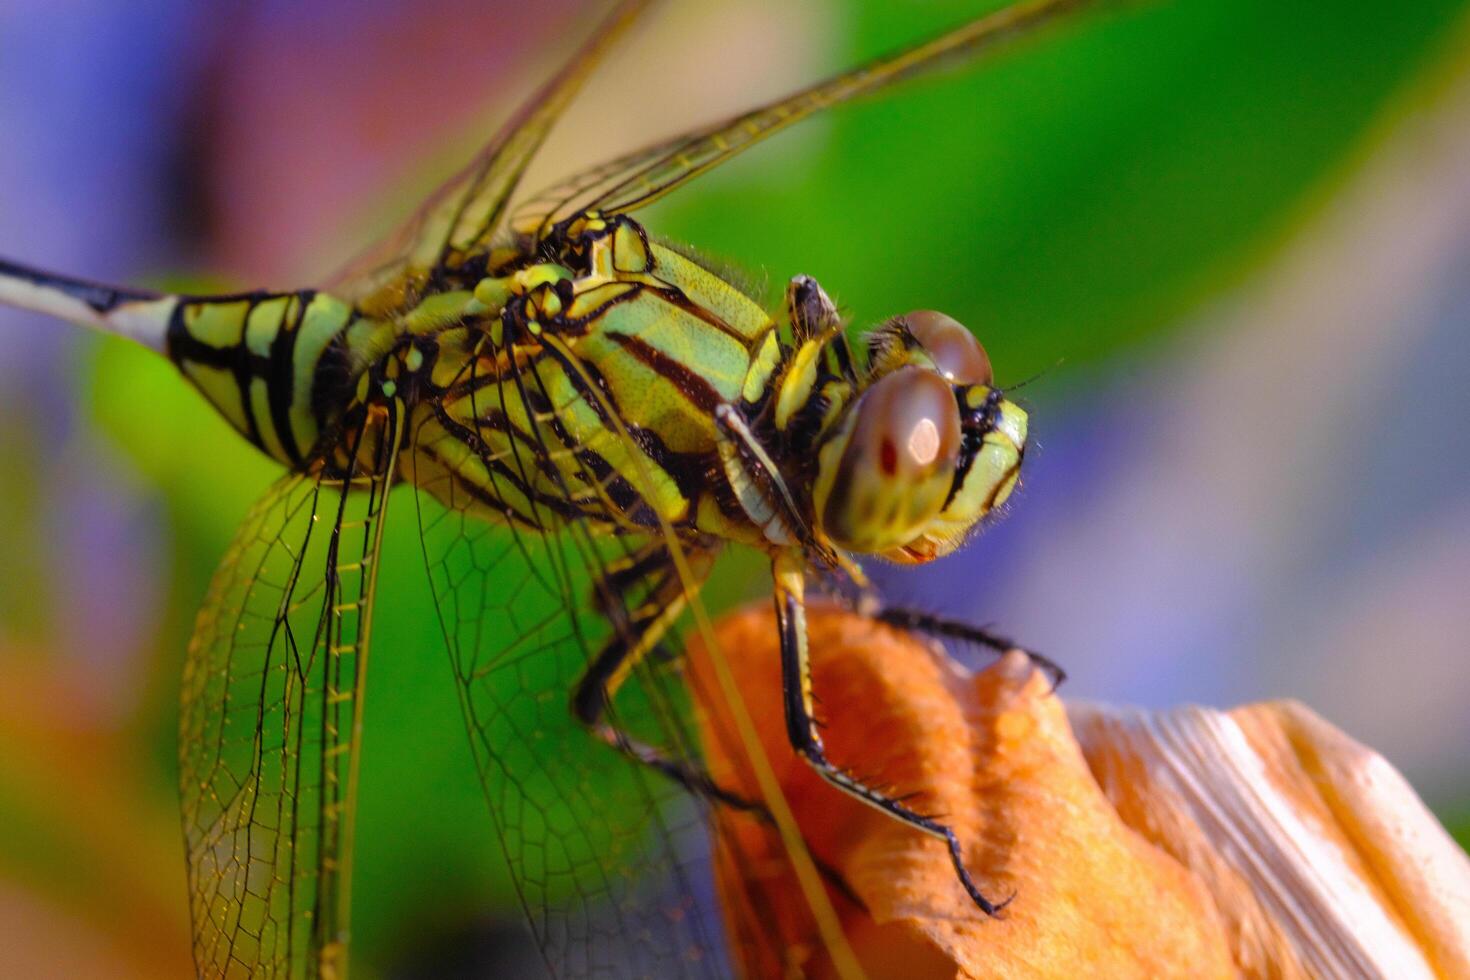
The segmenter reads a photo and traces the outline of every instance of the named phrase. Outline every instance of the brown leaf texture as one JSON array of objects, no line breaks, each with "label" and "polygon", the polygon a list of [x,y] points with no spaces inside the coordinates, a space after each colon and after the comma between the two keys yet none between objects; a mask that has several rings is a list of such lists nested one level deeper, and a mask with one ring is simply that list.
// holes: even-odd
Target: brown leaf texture
[{"label": "brown leaf texture", "polygon": [[[1470,871],[1463,856],[1388,764],[1295,704],[1272,704],[1226,713],[1191,708],[1154,715],[1085,705],[1068,712],[1023,655],[1014,651],[980,672],[968,672],[929,641],[835,608],[815,607],[809,613],[813,687],[828,758],[868,783],[951,825],[961,840],[971,876],[992,900],[1012,899],[995,919],[980,913],[958,882],[944,844],[831,787],[789,749],[782,710],[775,617],[763,607],[733,613],[716,624],[717,638],[805,840],[826,877],[828,894],[863,969],[870,977],[1130,977],[1465,976]],[[715,808],[716,882],[731,946],[745,977],[836,975],[774,829],[754,816]],[[699,694],[718,690],[707,651],[692,642],[688,666],[713,779],[749,799],[760,798],[725,705]],[[1157,731],[1170,728],[1185,748],[1172,753]]]}]

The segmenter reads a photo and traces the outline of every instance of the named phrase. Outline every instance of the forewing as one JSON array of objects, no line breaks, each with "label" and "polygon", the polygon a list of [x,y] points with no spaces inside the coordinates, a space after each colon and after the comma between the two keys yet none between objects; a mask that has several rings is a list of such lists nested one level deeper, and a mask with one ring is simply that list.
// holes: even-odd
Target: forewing
[{"label": "forewing", "polygon": [[558,73],[533,95],[468,165],[438,188],[398,230],[366,251],[328,285],[337,293],[355,301],[363,301],[382,291],[407,288],[456,256],[473,252],[492,239],[500,227],[508,199],[552,127],[594,69],[647,6],[651,0],[623,0]]},{"label": "forewing", "polygon": [[[358,721],[387,478],[365,476],[336,478],[294,473],[283,477],[252,510],[214,576],[190,645],[183,683],[181,733],[181,782],[196,966],[201,976],[308,977],[344,971],[356,764],[359,746]],[[396,446],[383,442],[376,472],[390,473]]]},{"label": "forewing", "polygon": [[1089,0],[1032,0],[1009,6],[928,41],[871,62],[773,102],[585,171],[534,195],[516,209],[511,224],[517,231],[543,239],[555,223],[595,209],[607,215],[633,212],[652,203],[768,137],[820,111],[881,90],[895,83],[973,58],[1007,38],[1032,29],[1054,17]]},{"label": "forewing", "polygon": [[[629,499],[613,465],[594,457],[612,444],[578,428],[587,408],[550,397],[567,375],[563,364],[544,356],[505,369],[512,377],[477,387],[469,371],[411,436],[411,479],[417,486],[425,552],[480,777],[504,851],[537,941],[554,976],[717,976],[726,973],[717,914],[710,907],[704,804],[666,776],[630,760],[572,719],[571,697],[588,666],[611,641],[635,645],[648,615],[698,597],[667,560],[672,543],[657,530],[613,532],[610,509]],[[680,646],[672,635],[635,669],[614,700],[607,720],[669,760],[696,771],[702,767],[672,651]],[[698,576],[709,556],[686,543],[686,557]],[[558,426],[529,427],[519,402]],[[485,364],[511,363],[483,350]],[[555,428],[561,438],[534,434]]]}]

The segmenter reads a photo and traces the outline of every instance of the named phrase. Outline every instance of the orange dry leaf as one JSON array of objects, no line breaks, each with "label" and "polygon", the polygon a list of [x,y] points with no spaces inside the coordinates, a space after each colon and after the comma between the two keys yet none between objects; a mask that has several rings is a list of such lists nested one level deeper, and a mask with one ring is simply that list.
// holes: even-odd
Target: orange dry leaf
[{"label": "orange dry leaf", "polygon": [[[787,747],[774,617],[766,610],[739,612],[717,624],[718,639],[803,837],[825,873],[828,893],[862,969],[872,978],[985,977],[1470,977],[1470,862],[1389,764],[1299,705],[1275,702],[1226,712],[1190,707],[1156,713],[1079,704],[1068,714],[1024,656],[1013,652],[979,674],[966,671],[926,641],[841,610],[811,611],[812,680],[829,758],[867,782],[948,823],[960,837],[970,874],[993,899],[1013,899],[996,919],[982,915],[957,882],[945,845],[830,787]],[[752,815],[716,809],[717,885],[734,956],[747,977],[832,976],[836,971],[774,828]],[[706,652],[695,643],[689,665],[712,775],[719,784],[753,800],[760,797],[724,705]]]},{"label": "orange dry leaf", "polygon": [[[1230,976],[1235,972],[1222,925],[1205,890],[1184,868],[1125,827],[1089,773],[1061,706],[1023,656],[1012,653],[985,672],[969,676],[920,640],[856,616],[813,609],[810,626],[813,678],[829,758],[874,785],[908,796],[915,809],[942,817],[960,836],[971,875],[994,900],[1015,897],[997,919],[983,916],[960,886],[943,844],[826,785],[786,744],[773,616],[763,610],[738,614],[722,620],[717,633],[812,855],[853,893],[828,885],[844,930],[865,970],[873,977]],[[831,967],[773,829],[751,816],[718,812],[718,883],[731,942],[747,976],[830,975]],[[734,730],[720,705],[704,703],[702,722],[715,781],[753,798],[759,797],[727,733]],[[691,650],[693,690],[717,691],[704,651]]]}]

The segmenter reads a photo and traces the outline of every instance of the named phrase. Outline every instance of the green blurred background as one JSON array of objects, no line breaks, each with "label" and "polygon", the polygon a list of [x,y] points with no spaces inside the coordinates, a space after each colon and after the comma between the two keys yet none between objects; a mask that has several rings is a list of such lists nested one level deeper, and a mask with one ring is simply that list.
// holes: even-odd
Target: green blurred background
[{"label": "green blurred background", "polygon": [[[1037,443],[1026,488],[1003,524],[936,572],[887,575],[893,590],[979,621],[994,621],[1073,669],[1072,695],[1161,705],[1297,695],[1399,764],[1464,841],[1470,829],[1470,681],[1463,668],[1470,572],[1470,460],[1461,425],[1470,407],[1470,152],[1470,39],[1463,0],[1403,4],[1178,0],[1124,5],[1014,47],[988,67],[910,86],[786,134],[649,213],[652,228],[745,269],[773,300],[790,274],[815,274],[861,327],[910,308],[942,308],[977,330],[1005,382],[1041,376],[1024,390]],[[587,30],[599,5],[456,0],[226,4],[0,1],[0,255],[93,277],[175,287],[298,286],[330,270],[473,150],[508,104]],[[275,475],[171,371],[139,348],[0,311],[0,941],[31,974],[154,976],[188,969],[183,873],[175,804],[175,703],[186,636],[209,574],[245,510]],[[365,974],[429,975],[516,955],[514,902],[479,795],[410,520],[390,521],[365,741],[353,938]],[[790,6],[762,1],[666,5],[595,82],[532,174],[546,178],[774,94],[987,9],[984,2],[841,0]],[[722,576],[716,606],[759,593],[760,578],[739,565]]]}]

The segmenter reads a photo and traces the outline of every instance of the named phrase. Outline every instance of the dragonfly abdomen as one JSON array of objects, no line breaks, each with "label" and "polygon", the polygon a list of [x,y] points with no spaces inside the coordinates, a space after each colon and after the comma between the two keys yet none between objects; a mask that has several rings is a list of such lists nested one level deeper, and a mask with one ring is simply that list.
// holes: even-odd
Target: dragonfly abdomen
[{"label": "dragonfly abdomen", "polygon": [[45,314],[133,339],[157,351],[162,351],[164,346],[164,327],[173,298],[152,292],[105,285],[35,269],[0,259],[0,302]]},{"label": "dragonfly abdomen", "polygon": [[354,312],[349,305],[327,294],[308,290],[286,293],[254,293],[230,297],[180,298],[168,321],[165,351],[181,371],[238,431],[269,455],[293,467],[303,464],[343,400],[340,396],[349,379],[345,333]]},{"label": "dragonfly abdomen", "polygon": [[274,458],[295,468],[307,462],[320,436],[346,405],[356,374],[382,350],[387,324],[362,317],[344,301],[317,291],[257,292],[228,296],[184,296],[104,285],[26,267],[0,259],[0,301],[127,337],[167,356],[241,434]]}]

